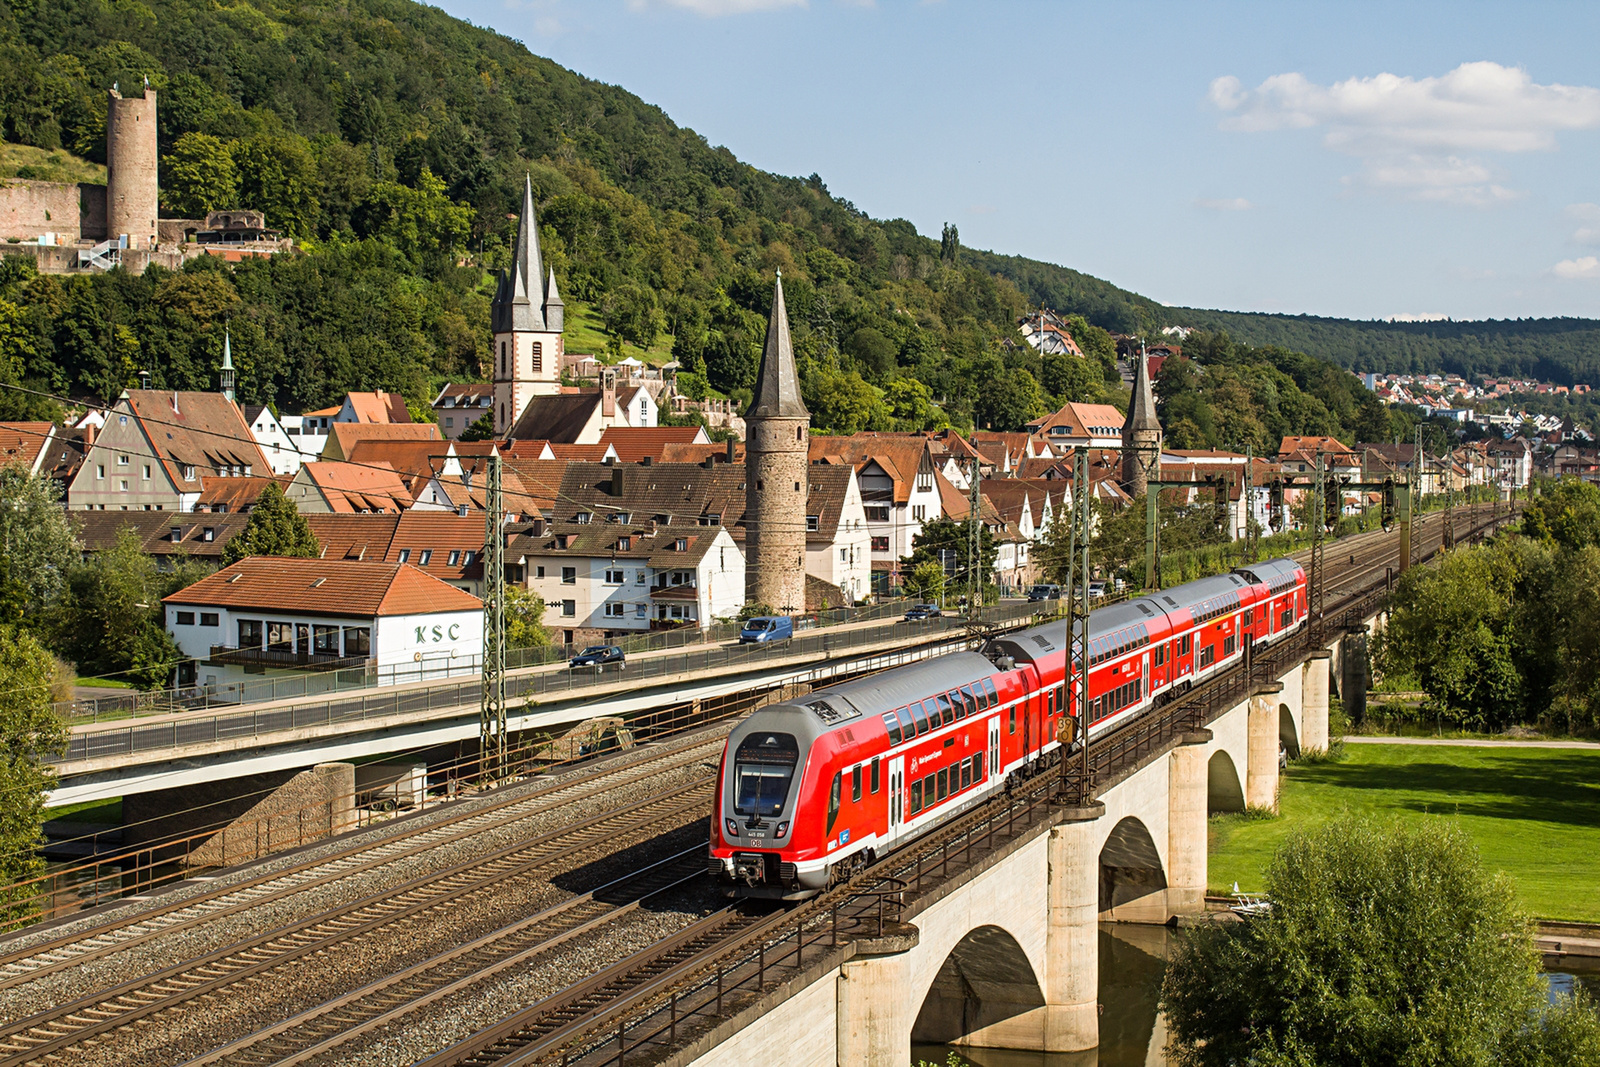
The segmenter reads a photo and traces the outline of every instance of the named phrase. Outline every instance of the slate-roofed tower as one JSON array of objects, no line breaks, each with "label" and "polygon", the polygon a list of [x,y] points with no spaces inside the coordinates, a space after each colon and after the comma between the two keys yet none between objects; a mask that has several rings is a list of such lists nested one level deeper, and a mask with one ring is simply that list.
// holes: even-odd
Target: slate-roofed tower
[{"label": "slate-roofed tower", "polygon": [[1122,431],[1122,480],[1129,493],[1136,497],[1144,494],[1148,487],[1148,471],[1159,459],[1163,438],[1162,429],[1158,420],[1148,367],[1148,359],[1142,348],[1136,358],[1136,369],[1131,406]]},{"label": "slate-roofed tower", "polygon": [[541,254],[530,176],[526,178],[522,209],[519,219],[511,269],[501,273],[492,306],[493,413],[496,435],[507,435],[532,397],[559,394],[563,347],[564,305],[558,293],[553,270],[546,276]]},{"label": "slate-roofed tower", "polygon": [[750,407],[746,413],[746,601],[770,605],[780,613],[791,614],[805,610],[806,507],[808,495],[809,414],[801,396],[780,274],[777,278],[763,356]]}]

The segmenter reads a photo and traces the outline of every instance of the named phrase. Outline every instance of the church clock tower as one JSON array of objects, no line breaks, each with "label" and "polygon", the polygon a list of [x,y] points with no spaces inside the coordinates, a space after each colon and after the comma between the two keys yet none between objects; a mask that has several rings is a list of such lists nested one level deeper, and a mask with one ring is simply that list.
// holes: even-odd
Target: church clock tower
[{"label": "church clock tower", "polygon": [[502,437],[509,433],[531,398],[560,393],[565,306],[558,293],[553,269],[546,278],[542,261],[531,182],[527,177],[511,269],[501,273],[492,306],[493,411],[496,435]]}]

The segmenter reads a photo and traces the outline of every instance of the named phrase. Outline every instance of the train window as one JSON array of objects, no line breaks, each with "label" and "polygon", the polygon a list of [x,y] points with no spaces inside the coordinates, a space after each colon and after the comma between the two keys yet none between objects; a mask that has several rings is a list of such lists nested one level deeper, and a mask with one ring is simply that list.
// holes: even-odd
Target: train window
[{"label": "train window", "polygon": [[927,807],[932,807],[935,802],[935,774],[929,774],[923,780],[923,786],[924,802]]},{"label": "train window", "polygon": [[998,702],[998,696],[994,685],[991,679],[985,678],[982,683],[983,685],[983,692],[986,699],[985,708],[994,707]]},{"label": "train window", "polygon": [[959,764],[960,776],[960,788],[964,789],[968,787],[972,784],[972,768],[970,760],[964,760]]},{"label": "train window", "polygon": [[984,773],[984,756],[982,752],[978,752],[973,758],[975,780],[982,780]]},{"label": "train window", "polygon": [[920,779],[911,783],[910,805],[909,810],[913,816],[920,811],[922,807],[922,783]]},{"label": "train window", "polygon": [[826,828],[825,833],[831,834],[837,821],[840,808],[842,788],[842,772],[835,772],[830,787]]},{"label": "train window", "polygon": [[777,733],[755,733],[741,741],[734,758],[735,812],[741,815],[776,815],[782,813],[799,755],[798,743],[792,735]]},{"label": "train window", "polygon": [[938,712],[930,711],[930,723],[934,720],[936,713],[942,725],[950,725],[954,720],[954,712],[949,695],[945,693],[940,693],[933,699]]},{"label": "train window", "polygon": [[880,791],[880,760],[875,758],[871,761],[870,768],[870,791],[874,796]]},{"label": "train window", "polygon": [[1014,703],[1009,709],[1008,733],[1014,734],[1016,730],[1016,707]]},{"label": "train window", "polygon": [[910,711],[915,719],[917,730],[917,734],[924,734],[930,730],[926,711],[922,702],[916,702],[910,705]]},{"label": "train window", "polygon": [[962,714],[969,715],[976,715],[981,709],[975,694],[971,686],[963,686],[960,690],[965,711],[958,712],[958,716]]},{"label": "train window", "polygon": [[915,725],[909,708],[900,708],[896,713],[901,729],[902,740],[909,740],[915,736]]},{"label": "train window", "polygon": [[1159,644],[1153,649],[1152,662],[1153,666],[1159,666],[1164,664],[1166,656],[1166,644]]},{"label": "train window", "polygon": [[948,769],[941,768],[937,773],[937,796],[939,800],[945,799],[949,794],[949,774]]},{"label": "train window", "polygon": [[1215,656],[1215,645],[1207,645],[1202,648],[1200,652],[1198,662],[1200,667],[1210,666],[1214,662]]},{"label": "train window", "polygon": [[896,713],[892,712],[883,714],[883,720],[892,746],[901,744],[902,734]]},{"label": "train window", "polygon": [[851,798],[853,803],[858,803],[862,798],[863,776],[862,771],[862,767],[858,765],[852,771],[851,791],[852,795]]}]

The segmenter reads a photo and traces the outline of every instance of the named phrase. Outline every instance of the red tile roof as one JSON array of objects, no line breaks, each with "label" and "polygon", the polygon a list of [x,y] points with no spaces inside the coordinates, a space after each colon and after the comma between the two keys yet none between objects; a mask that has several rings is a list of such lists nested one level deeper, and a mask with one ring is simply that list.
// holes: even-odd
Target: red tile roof
[{"label": "red tile roof", "polygon": [[342,617],[381,617],[481,610],[481,600],[411,566],[395,563],[257,556],[246,558],[164,598],[164,603],[267,610]]},{"label": "red tile roof", "polygon": [[155,390],[128,390],[125,394],[130,409],[166,469],[173,485],[183,485],[182,467],[191,466],[200,474],[236,467],[265,472],[271,468],[238,407],[220,393]]},{"label": "red tile roof", "polygon": [[266,486],[275,482],[285,488],[293,477],[252,476],[248,477],[221,477],[201,476],[202,488],[193,510],[204,512],[245,512],[256,503]]},{"label": "red tile roof", "polygon": [[647,456],[654,462],[662,461],[664,447],[669,444],[699,444],[710,443],[701,426],[627,427],[613,426],[601,434],[600,445],[612,445],[620,462],[636,463]]},{"label": "red tile roof", "polygon": [[348,459],[358,442],[380,440],[443,441],[437,425],[430,423],[331,423],[329,429],[328,441],[324,448],[324,459]]},{"label": "red tile roof", "polygon": [[351,392],[346,399],[358,422],[372,424],[407,424],[412,421],[403,397],[398,394],[377,391],[373,392]]},{"label": "red tile roof", "polygon": [[40,451],[55,432],[55,425],[50,422],[0,422],[0,464],[20,463],[32,470],[38,460]]},{"label": "red tile roof", "polygon": [[303,473],[321,492],[331,510],[344,513],[402,511],[410,507],[415,499],[401,477],[387,463],[370,466],[339,462],[307,462],[302,467]]}]

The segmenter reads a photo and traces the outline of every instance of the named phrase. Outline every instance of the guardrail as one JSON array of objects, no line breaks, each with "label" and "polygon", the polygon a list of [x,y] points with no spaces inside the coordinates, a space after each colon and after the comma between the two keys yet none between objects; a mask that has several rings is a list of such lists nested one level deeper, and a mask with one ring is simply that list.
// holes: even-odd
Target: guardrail
[{"label": "guardrail", "polygon": [[[283,707],[175,716],[161,723],[132,723],[126,727],[73,734],[59,762],[72,762],[175,749],[190,745],[236,740],[327,725],[360,723],[366,720],[478,705],[481,694],[480,682],[475,681],[312,702]],[[635,661],[620,671],[581,669],[506,677],[507,700],[524,700],[589,689],[624,678],[631,684],[674,675],[710,672],[734,666],[757,665],[798,655],[845,652],[875,644],[894,634],[929,636],[966,628],[966,619],[946,616],[915,624],[895,623],[846,632],[812,631],[782,643],[716,647]],[[1035,615],[1031,603],[1005,602],[984,610],[981,621],[987,625],[1011,623]]]}]

